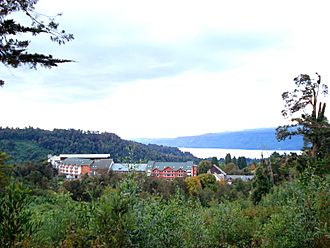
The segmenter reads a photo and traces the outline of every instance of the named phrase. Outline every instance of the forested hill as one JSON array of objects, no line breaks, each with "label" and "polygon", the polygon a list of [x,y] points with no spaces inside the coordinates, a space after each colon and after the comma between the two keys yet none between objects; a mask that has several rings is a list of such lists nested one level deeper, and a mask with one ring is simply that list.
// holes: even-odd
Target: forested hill
[{"label": "forested hill", "polygon": [[147,162],[148,160],[165,161],[185,161],[192,160],[197,161],[198,159],[189,153],[182,153],[179,149],[172,147],[167,147],[159,145],[147,145],[132,141],[124,140],[115,134],[111,133],[102,133],[86,131],[71,129],[67,130],[61,129],[55,129],[52,131],[40,129],[36,129],[31,127],[22,129],[16,128],[0,128],[0,151],[6,152],[11,158],[11,163],[18,163],[30,161],[42,160],[46,159],[48,154],[57,155],[63,153],[109,153],[116,162],[128,161],[133,162]]},{"label": "forested hill", "polygon": [[169,139],[137,139],[136,141],[147,144],[149,143],[161,145],[165,145],[177,147],[198,148],[211,148],[234,149],[265,150],[298,150],[302,149],[303,145],[303,138],[297,136],[290,139],[284,141],[278,142],[276,138],[276,132],[275,128],[265,128],[261,129],[255,129],[231,132],[213,133],[196,136],[191,136],[181,137]]}]

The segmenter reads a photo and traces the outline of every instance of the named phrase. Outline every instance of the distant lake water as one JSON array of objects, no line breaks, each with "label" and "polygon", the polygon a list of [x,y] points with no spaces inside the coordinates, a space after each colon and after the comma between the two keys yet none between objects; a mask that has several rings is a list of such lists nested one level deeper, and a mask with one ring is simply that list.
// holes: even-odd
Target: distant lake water
[{"label": "distant lake water", "polygon": [[231,154],[231,158],[235,156],[237,158],[241,156],[243,156],[247,158],[254,158],[259,159],[261,158],[261,154],[263,154],[264,158],[266,158],[270,156],[273,152],[277,152],[280,154],[289,154],[292,152],[299,154],[301,154],[301,150],[254,150],[234,149],[230,149],[210,148],[178,148],[182,151],[185,152],[189,152],[195,156],[199,158],[207,158],[214,157],[221,158],[225,158],[226,154],[229,153]]}]

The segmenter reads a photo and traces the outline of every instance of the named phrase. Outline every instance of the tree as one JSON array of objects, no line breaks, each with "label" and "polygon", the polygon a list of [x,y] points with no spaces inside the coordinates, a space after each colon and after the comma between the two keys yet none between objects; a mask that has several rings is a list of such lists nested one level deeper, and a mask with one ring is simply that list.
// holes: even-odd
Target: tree
[{"label": "tree", "polygon": [[231,174],[239,174],[240,172],[238,166],[232,162],[231,162],[227,164],[225,164],[224,169],[225,172]]},{"label": "tree", "polygon": [[96,206],[95,213],[95,219],[97,231],[97,237],[100,241],[102,247],[131,247],[131,237],[133,233],[137,228],[135,225],[134,207],[136,206],[138,199],[138,193],[139,189],[133,174],[128,174],[128,177],[124,180],[120,182],[117,189],[107,188]]},{"label": "tree", "polygon": [[216,190],[216,179],[214,175],[210,174],[201,174],[199,175],[198,176],[198,177],[200,180],[201,185],[203,189],[205,188],[209,188],[213,190]]},{"label": "tree", "polygon": [[199,163],[198,168],[198,174],[200,174],[207,173],[207,172],[212,166],[212,162],[211,162],[208,160],[203,160]]},{"label": "tree", "polygon": [[9,157],[4,153],[0,151],[0,192],[2,192],[5,186],[9,183],[9,179],[12,171],[12,166],[7,165],[5,164],[6,160],[8,160]]},{"label": "tree", "polygon": [[231,163],[232,161],[231,154],[229,153],[227,153],[225,157],[225,164]]},{"label": "tree", "polygon": [[[35,69],[39,65],[48,68],[56,67],[60,63],[70,62],[73,60],[55,58],[51,55],[47,55],[38,53],[30,53],[27,51],[30,44],[30,40],[21,39],[17,39],[17,37],[23,34],[29,34],[34,36],[44,34],[49,35],[51,40],[61,45],[73,39],[73,35],[67,33],[63,30],[58,30],[59,24],[54,21],[56,21],[54,17],[52,17],[37,13],[35,10],[35,6],[38,0],[2,0],[0,3],[0,60],[3,65],[15,68],[22,65],[27,65]],[[22,13],[31,21],[31,25],[23,25],[13,19],[12,14],[16,12]],[[0,86],[4,86],[4,81],[0,79]]]},{"label": "tree", "polygon": [[240,168],[238,169],[243,169],[243,168],[247,167],[247,162],[245,157],[243,156],[239,157],[238,156],[237,162],[237,166]]},{"label": "tree", "polygon": [[27,245],[30,241],[33,230],[35,226],[32,222],[30,211],[28,210],[28,206],[31,201],[31,197],[29,195],[29,191],[20,184],[15,183],[11,183],[6,187],[6,191],[4,193],[0,193],[0,247],[29,247]]},{"label": "tree", "polygon": [[327,119],[325,115],[326,103],[321,101],[319,97],[328,95],[328,89],[327,85],[321,83],[321,76],[316,73],[317,76],[317,80],[313,79],[307,74],[302,74],[295,78],[294,79],[296,87],[292,92],[285,92],[282,94],[282,98],[285,102],[285,106],[281,114],[286,118],[291,117],[291,123],[293,124],[277,127],[277,136],[278,140],[283,140],[287,138],[290,138],[295,135],[303,135],[304,139],[311,145],[310,152],[313,157],[317,157],[328,152],[328,148],[330,133],[330,127]]},{"label": "tree", "polygon": [[189,194],[193,196],[196,196],[198,192],[202,187],[201,182],[198,176],[194,176],[192,177],[186,177],[185,179],[185,183]]},{"label": "tree", "polygon": [[212,157],[211,162],[213,164],[218,166],[219,165],[219,161],[218,161],[217,157]]},{"label": "tree", "polygon": [[266,163],[264,159],[263,158],[261,162],[258,166],[256,170],[255,177],[252,184],[253,188],[251,195],[251,198],[254,204],[258,204],[261,201],[262,197],[268,193],[273,185],[271,181],[271,175],[270,177],[271,172],[269,171],[269,167]]},{"label": "tree", "polygon": [[232,162],[236,165],[237,165],[237,160],[235,156],[232,158]]}]

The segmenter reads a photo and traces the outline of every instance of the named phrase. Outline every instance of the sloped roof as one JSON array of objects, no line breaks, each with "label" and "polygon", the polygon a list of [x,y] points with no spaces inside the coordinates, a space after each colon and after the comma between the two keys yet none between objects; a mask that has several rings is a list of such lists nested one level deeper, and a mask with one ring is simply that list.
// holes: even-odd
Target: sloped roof
[{"label": "sloped roof", "polygon": [[91,167],[93,168],[91,169],[109,169],[113,163],[113,160],[111,159],[96,159],[98,160],[94,160],[94,161]]},{"label": "sloped roof", "polygon": [[214,164],[212,166],[208,171],[209,172],[212,174],[216,172],[216,174],[220,174],[227,175],[227,173],[225,172],[217,166]]},{"label": "sloped roof", "polygon": [[85,165],[91,165],[93,161],[89,159],[77,158],[67,158],[63,160],[63,164],[66,165],[76,165],[80,166]]},{"label": "sloped roof", "polygon": [[141,172],[145,172],[146,170],[147,164],[130,164],[124,163],[126,164],[118,163],[114,163],[111,168],[112,171],[117,172],[128,172],[129,170],[132,171]]},{"label": "sloped roof", "polygon": [[156,169],[163,170],[168,167],[169,167],[176,171],[177,170],[181,169],[180,168],[184,170],[191,170],[193,165],[194,165],[193,161],[181,162],[161,162],[149,161],[147,165],[147,169],[150,170]]}]

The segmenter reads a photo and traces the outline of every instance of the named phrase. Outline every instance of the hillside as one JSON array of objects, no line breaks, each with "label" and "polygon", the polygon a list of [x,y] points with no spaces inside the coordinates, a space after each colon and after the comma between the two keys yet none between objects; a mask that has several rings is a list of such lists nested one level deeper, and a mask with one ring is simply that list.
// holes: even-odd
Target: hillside
[{"label": "hillside", "polygon": [[206,134],[195,136],[190,136],[174,138],[162,139],[136,139],[136,141],[146,144],[152,144],[165,145],[177,147],[196,148],[211,148],[234,149],[243,149],[256,150],[260,149],[265,150],[300,150],[303,146],[303,137],[294,137],[290,140],[278,142],[275,135],[276,131],[275,128],[266,128],[264,129],[256,129],[231,132],[214,133]]},{"label": "hillside", "polygon": [[22,129],[16,128],[0,128],[0,151],[6,152],[11,158],[11,163],[18,163],[30,161],[45,160],[48,154],[73,153],[109,153],[115,161],[145,162],[149,160],[166,161],[186,161],[191,160],[198,161],[198,159],[191,154],[181,152],[178,148],[172,147],[167,147],[160,145],[147,145],[132,141],[124,140],[115,134],[111,133],[102,133],[70,129],[69,130],[59,129],[55,129],[52,131],[40,129],[36,129],[31,127]]}]

